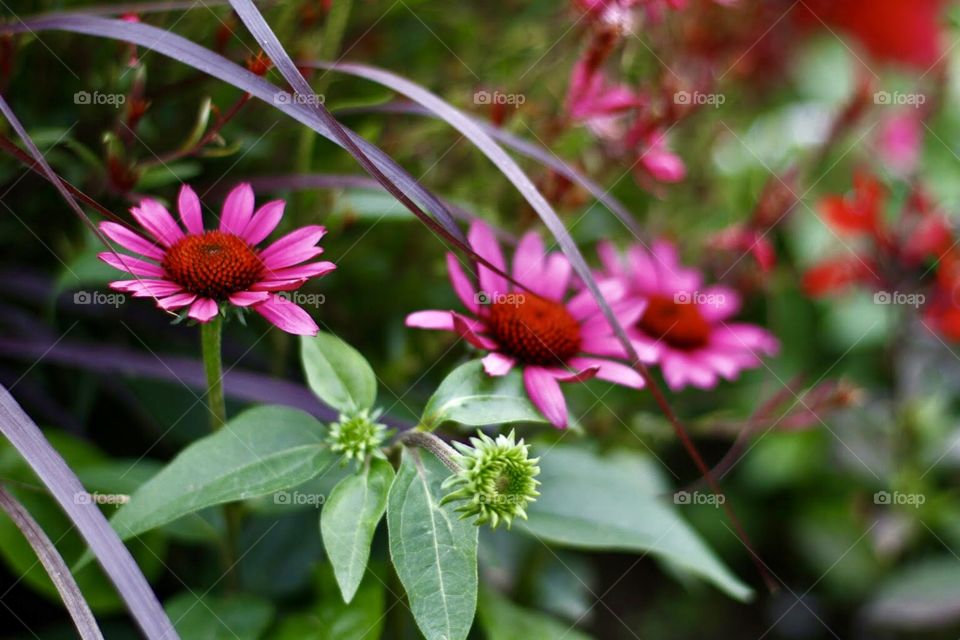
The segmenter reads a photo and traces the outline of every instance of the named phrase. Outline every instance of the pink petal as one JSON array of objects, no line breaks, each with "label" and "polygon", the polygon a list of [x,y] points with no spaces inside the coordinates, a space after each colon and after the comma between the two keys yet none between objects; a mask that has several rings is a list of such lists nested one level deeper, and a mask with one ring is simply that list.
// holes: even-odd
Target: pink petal
[{"label": "pink petal", "polygon": [[138,234],[115,222],[106,221],[100,223],[99,228],[107,237],[126,249],[152,259],[159,261],[163,260],[164,254],[162,249],[152,242],[149,241]]},{"label": "pink petal", "polygon": [[224,202],[220,223],[220,230],[234,235],[241,236],[249,223],[254,209],[254,193],[250,185],[246,183],[242,183],[231,190]]},{"label": "pink petal", "polygon": [[202,323],[208,321],[217,315],[219,310],[217,302],[208,298],[199,298],[191,305],[188,316]]},{"label": "pink petal", "polygon": [[196,194],[190,186],[184,184],[181,188],[178,199],[178,208],[181,220],[189,233],[199,235],[204,233],[201,204]]},{"label": "pink petal", "polygon": [[544,267],[545,250],[543,242],[538,232],[530,231],[523,235],[518,244],[514,253],[512,274],[515,280],[524,283],[528,282],[535,283],[539,281]]},{"label": "pink petal", "polygon": [[554,426],[562,429],[567,427],[568,421],[567,409],[564,397],[557,380],[551,372],[543,368],[535,366],[527,366],[524,370],[524,384],[528,395],[532,403],[547,419]]},{"label": "pink petal", "polygon": [[[194,294],[184,292],[168,296],[158,301],[157,306],[162,309],[167,310],[175,310],[186,306],[194,302],[198,297]],[[191,317],[196,317],[192,315],[193,311],[191,308]]]},{"label": "pink petal", "polygon": [[152,235],[162,246],[169,247],[184,237],[184,233],[166,208],[154,200],[150,199],[143,199],[139,207],[131,207],[131,213],[138,223]]},{"label": "pink petal", "polygon": [[551,300],[561,301],[565,294],[569,285],[572,267],[568,259],[561,252],[555,252],[550,254],[546,260],[541,282],[538,287],[538,292],[544,297]]},{"label": "pink petal", "polygon": [[251,291],[289,291],[300,288],[307,280],[300,277],[300,279],[269,279],[258,282],[251,286]]},{"label": "pink petal", "polygon": [[645,385],[643,378],[636,370],[624,364],[604,359],[584,357],[571,358],[569,364],[579,368],[598,367],[596,375],[600,379],[636,389],[642,389]]},{"label": "pink petal", "polygon": [[115,290],[129,292],[135,297],[162,297],[171,295],[182,291],[182,287],[178,284],[167,280],[142,279],[138,280],[115,281],[110,283],[110,287]]},{"label": "pink petal", "polygon": [[318,333],[319,328],[308,313],[295,304],[276,295],[272,295],[268,301],[251,307],[270,322],[282,330],[295,335],[306,335],[313,336]]},{"label": "pink petal", "polygon": [[314,245],[326,234],[325,226],[311,225],[296,230],[280,238],[261,252],[260,256],[265,266],[270,269],[277,269],[295,265],[318,255],[323,251]]},{"label": "pink petal", "polygon": [[473,313],[477,313],[479,309],[476,290],[472,282],[465,274],[460,263],[457,255],[451,252],[446,257],[449,276],[455,292],[465,307]]},{"label": "pink petal", "polygon": [[604,269],[609,276],[616,277],[622,277],[626,275],[625,269],[618,250],[614,244],[608,240],[603,240],[597,246],[597,252]]},{"label": "pink petal", "polygon": [[263,205],[253,216],[244,231],[241,237],[250,244],[255,245],[264,240],[278,225],[284,213],[285,203],[283,200],[274,200]]},{"label": "pink petal", "polygon": [[495,377],[503,376],[510,372],[516,363],[515,359],[505,354],[498,352],[492,352],[483,358],[482,361],[485,372],[489,375]]},{"label": "pink petal", "polygon": [[497,343],[492,339],[479,335],[478,332],[483,326],[480,322],[474,319],[452,312],[453,320],[453,328],[455,332],[472,345],[478,348],[488,350],[494,350],[498,348]]},{"label": "pink petal", "polygon": [[741,305],[741,299],[738,293],[730,287],[719,285],[714,285],[704,289],[697,302],[697,309],[704,319],[711,323],[722,322],[737,314]]},{"label": "pink petal", "polygon": [[[601,312],[599,307],[591,292],[587,289],[583,289],[566,303],[566,309],[579,322]],[[602,296],[610,303],[620,299],[626,291],[624,286],[619,280],[605,280],[597,283]]]},{"label": "pink petal", "polygon": [[602,335],[598,335],[582,336],[580,350],[585,353],[602,356],[615,357],[625,357],[626,355],[623,347],[615,336],[611,334]]},{"label": "pink petal", "polygon": [[159,265],[122,254],[117,254],[109,252],[101,252],[98,256],[99,259],[111,266],[119,270],[139,276],[154,277],[162,278],[164,274],[163,270]]},{"label": "pink petal", "polygon": [[575,383],[584,382],[597,376],[600,367],[592,366],[583,368],[577,367],[572,371],[559,367],[542,367],[550,372],[557,381],[567,383]]},{"label": "pink petal", "polygon": [[266,274],[273,280],[285,280],[298,279],[303,280],[324,275],[336,269],[336,265],[328,261],[324,261],[275,270],[268,270]]},{"label": "pink petal", "polygon": [[407,316],[405,323],[406,327],[434,330],[439,330],[454,331],[454,325],[453,312],[449,311],[433,310],[426,310],[412,313]]},{"label": "pink petal", "polygon": [[[499,244],[491,228],[484,222],[476,219],[471,225],[468,234],[469,243],[474,251],[500,270],[505,272],[505,261]],[[480,291],[492,299],[498,294],[509,292],[509,283],[504,277],[496,273],[485,266],[478,264]]]},{"label": "pink petal", "polygon": [[228,299],[233,305],[240,307],[245,307],[265,301],[269,299],[271,293],[264,291],[244,291],[230,295]]}]

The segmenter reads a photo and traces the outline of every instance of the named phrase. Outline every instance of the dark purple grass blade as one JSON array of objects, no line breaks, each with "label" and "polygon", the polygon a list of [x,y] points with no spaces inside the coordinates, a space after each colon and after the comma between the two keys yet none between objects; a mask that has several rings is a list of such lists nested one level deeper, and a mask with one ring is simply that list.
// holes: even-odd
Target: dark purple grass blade
[{"label": "dark purple grass blade", "polygon": [[44,568],[60,595],[82,640],[103,640],[103,636],[91,611],[69,569],[51,540],[23,506],[4,486],[0,483],[0,507],[16,525],[35,552],[38,560]]},{"label": "dark purple grass blade", "polygon": [[[622,203],[606,189],[557,156],[547,148],[536,144],[478,118],[471,119],[491,137],[522,155],[539,162],[587,190],[594,198],[608,208],[636,239],[643,241],[644,233],[634,217]],[[425,108],[413,103],[401,102],[393,102],[387,104],[346,108],[336,111],[336,114],[365,113],[397,113],[439,118],[436,114]],[[343,65],[331,66],[312,63],[316,67],[337,69]]]},{"label": "dark purple grass blade", "polygon": [[122,543],[97,506],[88,501],[77,500],[76,496],[87,493],[79,480],[5,388],[0,387],[0,430],[20,453],[60,505],[86,542],[125,602],[146,638],[161,640],[172,640],[179,637],[130,553]]},{"label": "dark purple grass blade", "polygon": [[[150,355],[107,345],[76,343],[17,337],[19,338],[0,338],[0,355],[33,362],[42,356],[44,364],[54,364],[103,374],[127,376],[182,384],[199,391],[206,390],[206,381],[201,362],[192,358],[166,355],[162,356]],[[226,397],[243,402],[280,404],[303,410],[326,422],[338,420],[338,412],[321,402],[305,386],[250,371],[232,369],[223,376]],[[382,420],[394,428],[407,429],[413,425],[405,421],[385,416]]]}]

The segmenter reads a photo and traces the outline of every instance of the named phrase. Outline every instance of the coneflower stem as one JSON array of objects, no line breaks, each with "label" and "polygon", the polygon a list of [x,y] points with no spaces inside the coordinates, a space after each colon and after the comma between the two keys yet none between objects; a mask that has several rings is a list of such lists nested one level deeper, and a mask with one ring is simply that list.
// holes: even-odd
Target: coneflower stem
[{"label": "coneflower stem", "polygon": [[[222,428],[226,422],[226,411],[222,379],[223,375],[222,360],[222,332],[223,318],[219,314],[208,322],[201,324],[201,341],[202,355],[207,384],[207,400],[210,412],[210,424],[212,432]],[[227,530],[223,550],[223,562],[228,584],[232,589],[237,586],[237,574],[233,569],[237,561],[237,548],[240,529],[241,513],[237,504],[225,504],[222,508]]]},{"label": "coneflower stem", "polygon": [[222,380],[222,360],[221,351],[222,317],[218,315],[208,322],[201,324],[201,334],[202,354],[207,384],[207,400],[210,412],[210,422],[211,430],[215,431],[221,428],[226,422],[226,412]]}]

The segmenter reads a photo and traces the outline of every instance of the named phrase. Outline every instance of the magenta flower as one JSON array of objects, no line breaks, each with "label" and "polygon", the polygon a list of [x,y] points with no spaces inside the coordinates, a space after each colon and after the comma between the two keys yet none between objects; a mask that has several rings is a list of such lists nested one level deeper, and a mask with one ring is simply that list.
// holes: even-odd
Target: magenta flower
[{"label": "magenta flower", "polygon": [[[483,266],[479,266],[479,290],[466,275],[454,254],[446,255],[452,287],[473,318],[453,311],[431,310],[410,314],[406,320],[407,326],[456,332],[475,347],[490,352],[483,359],[484,369],[489,376],[503,376],[516,367],[522,367],[525,388],[531,401],[555,427],[564,428],[568,425],[568,411],[558,382],[579,382],[595,377],[637,389],[644,387],[643,378],[627,365],[607,358],[622,358],[625,354],[589,291],[579,291],[567,299],[571,286],[571,265],[560,252],[546,253],[540,235],[529,231],[519,242],[512,261],[512,277],[525,288],[517,288],[502,276]],[[506,261],[490,226],[478,221],[472,224],[468,236],[471,247],[493,265],[506,272]],[[603,291],[622,324],[634,324],[639,317],[643,305],[633,300],[622,300],[626,291],[618,282],[606,282]]]},{"label": "magenta flower", "polygon": [[130,293],[135,297],[154,297],[160,309],[174,311],[189,306],[188,316],[204,324],[214,318],[225,304],[252,309],[282,330],[299,335],[315,335],[319,329],[308,313],[280,293],[297,289],[309,279],[323,275],[336,268],[332,262],[303,263],[321,254],[324,250],[316,245],[326,232],[323,226],[310,225],[293,231],[262,250],[256,248],[277,226],[282,218],[285,204],[282,200],[267,202],[254,213],[254,193],[249,184],[240,184],[229,193],[223,206],[218,230],[204,230],[200,200],[187,184],[181,188],[177,205],[186,233],[164,206],[151,199],[145,199],[130,211],[148,235],[143,236],[116,222],[102,222],[99,227],[106,236],[139,257],[104,252],[98,257],[114,268],[135,275],[136,279],[111,282],[111,288]]},{"label": "magenta flower", "polygon": [[643,301],[645,305],[638,321],[627,329],[640,360],[659,364],[669,388],[678,390],[690,385],[704,389],[713,388],[721,377],[730,380],[735,379],[741,370],[760,365],[762,355],[774,355],[779,349],[779,342],[772,334],[755,325],[727,322],[740,310],[740,297],[734,290],[722,285],[703,286],[701,274],[680,264],[676,248],[666,241],[658,241],[650,251],[638,246],[628,249],[625,260],[609,242],[601,244],[599,251],[605,269],[604,276],[629,288],[628,296]]}]

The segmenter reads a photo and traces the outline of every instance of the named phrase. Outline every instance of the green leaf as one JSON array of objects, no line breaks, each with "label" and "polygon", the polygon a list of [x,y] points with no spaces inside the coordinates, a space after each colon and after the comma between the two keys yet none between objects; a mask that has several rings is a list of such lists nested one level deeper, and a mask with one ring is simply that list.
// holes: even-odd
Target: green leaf
[{"label": "green leaf", "polygon": [[752,591],[727,569],[663,496],[663,484],[656,466],[648,458],[632,452],[624,452],[602,457],[578,447],[558,445],[535,453],[540,455],[540,497],[527,508],[529,520],[518,522],[520,528],[543,540],[571,547],[602,550],[620,550],[647,553],[708,580],[734,598],[745,602],[752,597]]},{"label": "green leaf", "polygon": [[359,410],[372,408],[376,398],[377,384],[373,370],[360,353],[350,345],[333,335],[321,332],[316,337],[303,337],[301,343],[301,356],[309,387],[318,397],[331,406],[345,413],[352,413]]},{"label": "green leaf", "polygon": [[364,575],[375,530],[386,509],[388,493],[395,476],[392,466],[388,461],[372,457],[369,465],[364,467],[361,473],[344,478],[332,491],[321,512],[320,526],[326,552],[332,564],[344,601],[350,603]]},{"label": "green leaf", "polygon": [[164,607],[182,640],[256,640],[263,636],[274,614],[274,608],[268,601],[249,595],[238,595],[221,598],[206,595],[199,597],[192,592],[180,593],[168,601]]},{"label": "green leaf", "polygon": [[519,370],[514,370],[505,376],[493,377],[484,373],[481,360],[474,360],[460,366],[447,376],[427,403],[421,422],[431,430],[447,420],[470,426],[478,426],[519,422],[532,422],[545,423],[546,421],[527,398]]},{"label": "green leaf", "polygon": [[479,620],[488,640],[534,640],[542,638],[562,638],[566,640],[590,640],[590,636],[580,632],[571,626],[540,612],[525,609],[514,604],[491,589],[484,589],[481,593],[479,608]]},{"label": "green leaf", "polygon": [[287,616],[279,627],[271,633],[270,640],[376,640],[382,636],[385,619],[385,597],[384,578],[369,571],[350,604],[342,602],[335,579],[325,564],[320,574],[318,603],[310,612]]},{"label": "green leaf", "polygon": [[398,575],[406,591],[415,620],[427,640],[463,640],[470,631],[476,607],[478,582],[477,567],[478,528],[457,516],[452,505],[439,506],[439,502],[444,494],[441,485],[451,472],[433,456],[408,449],[404,451],[401,466],[390,491],[387,515],[391,556]]},{"label": "green leaf", "polygon": [[262,406],[242,413],[215,433],[197,441],[185,449],[155,476],[133,494],[129,503],[120,509],[111,521],[121,538],[126,539],[209,506],[255,497],[298,485],[317,475],[336,460],[324,444],[322,424],[302,411],[280,406]]},{"label": "green leaf", "polygon": [[864,611],[866,618],[876,625],[888,628],[909,629],[915,630],[930,629],[952,625],[960,618],[960,566],[954,556],[945,554],[939,557],[929,557],[901,568],[882,584]]}]

